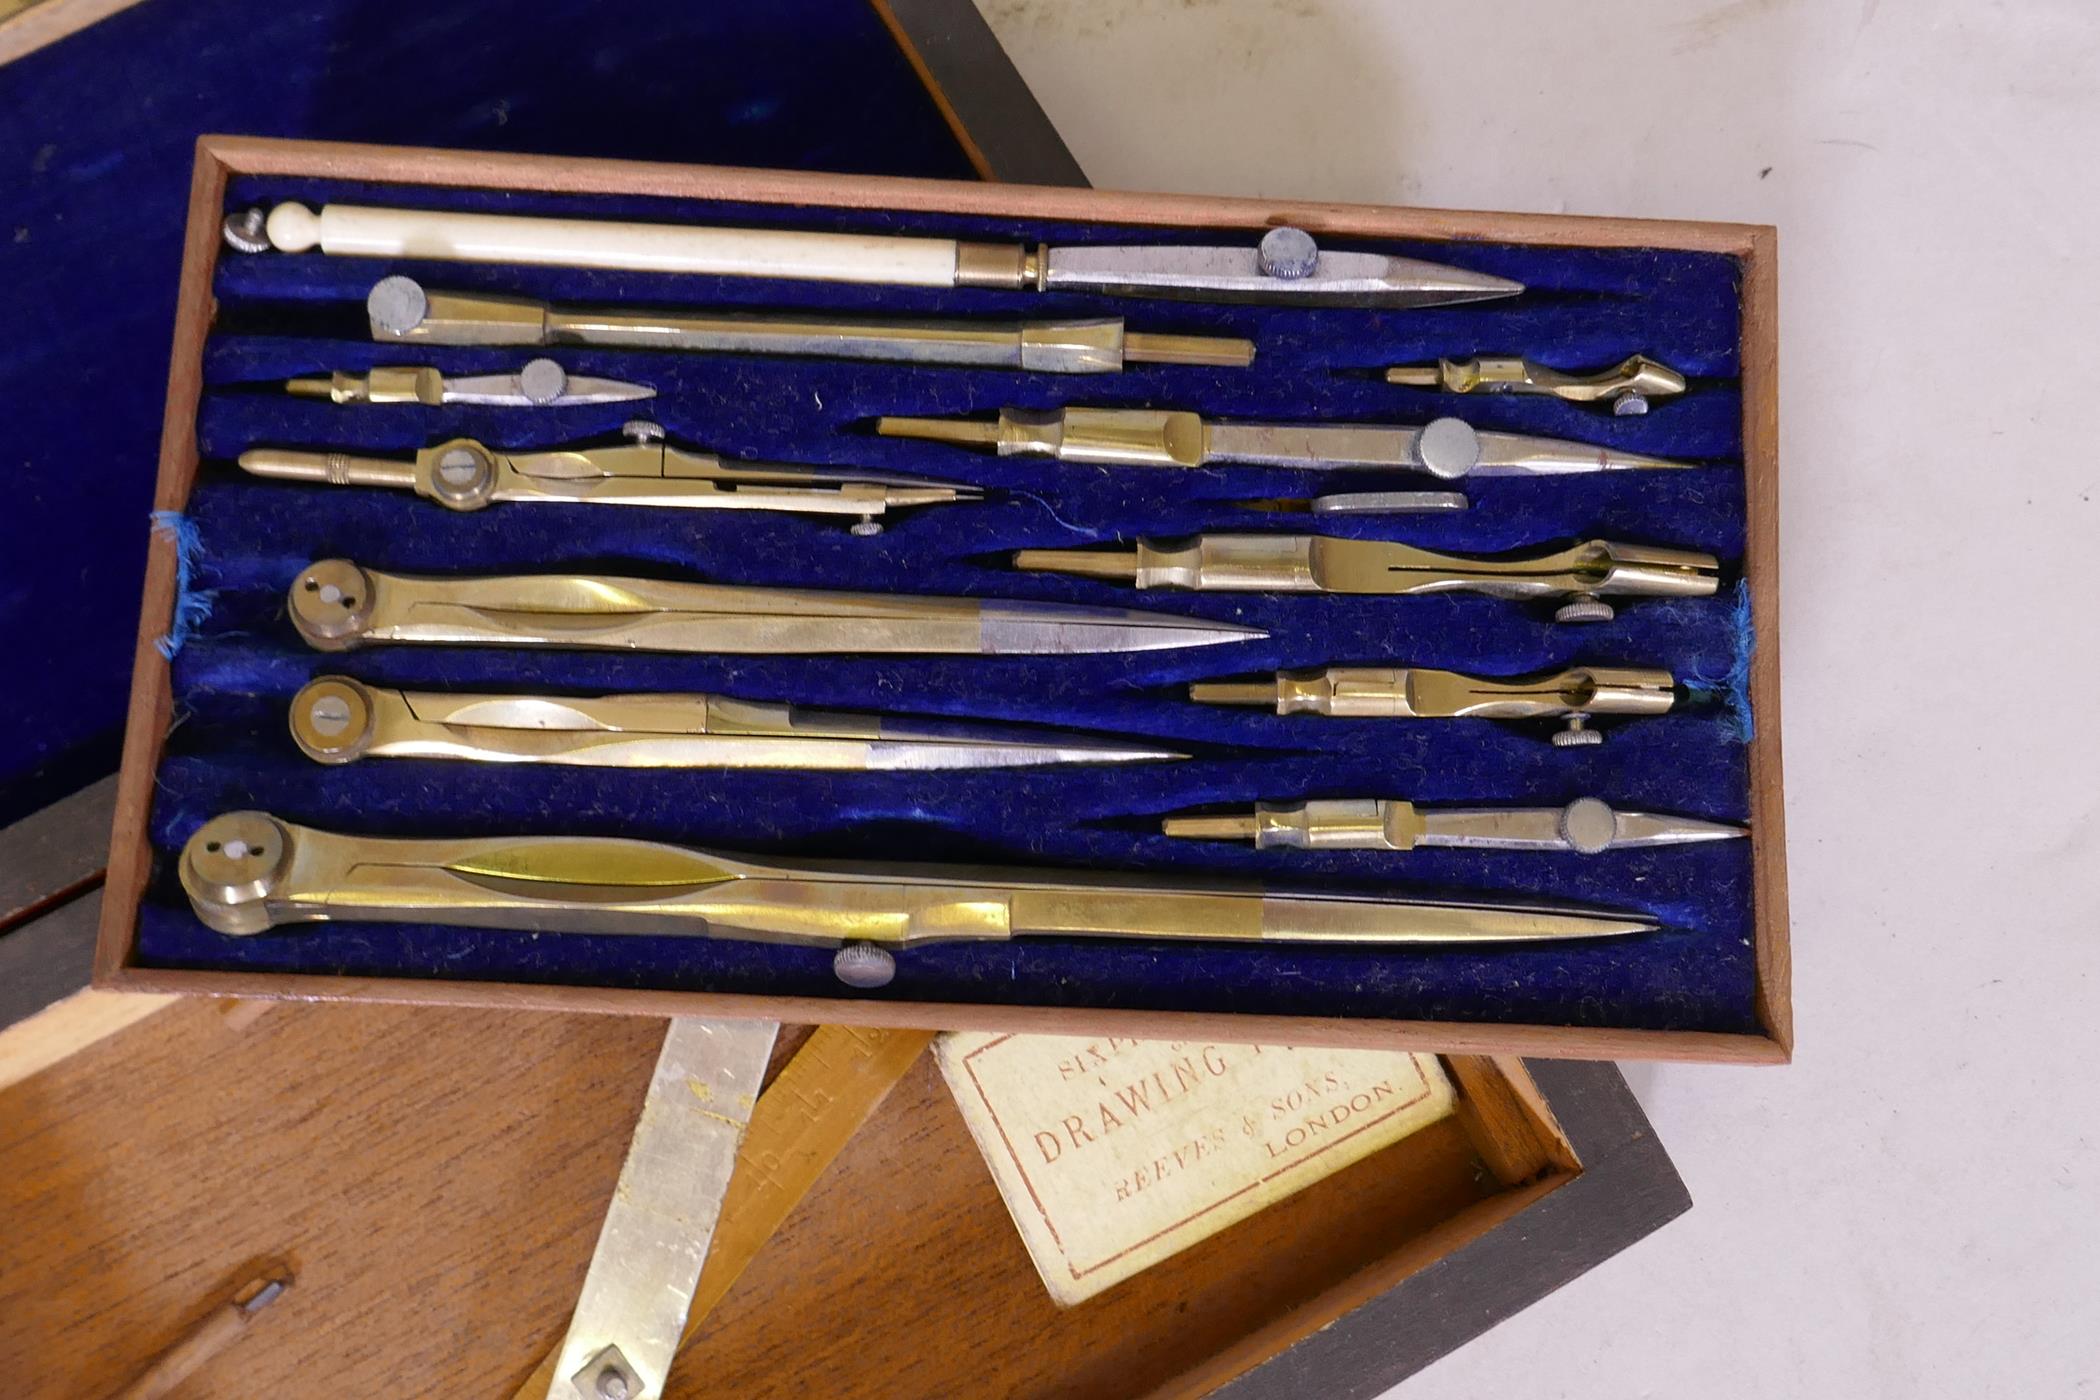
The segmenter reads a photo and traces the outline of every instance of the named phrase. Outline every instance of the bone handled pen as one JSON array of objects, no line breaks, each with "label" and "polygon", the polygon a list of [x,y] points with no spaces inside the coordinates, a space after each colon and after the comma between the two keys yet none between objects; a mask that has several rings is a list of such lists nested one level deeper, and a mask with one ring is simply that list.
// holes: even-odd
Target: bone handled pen
[{"label": "bone handled pen", "polygon": [[[328,204],[317,211],[294,202],[277,205],[261,223],[266,245],[281,252],[517,264],[924,287],[1099,291],[1230,300],[1420,306],[1513,296],[1524,289],[1518,282],[1469,270],[1379,253],[1323,250],[1301,229],[1272,228],[1255,244],[1219,247],[1166,245],[1049,247],[891,234],[876,235],[557,218]],[[258,247],[244,228],[235,247]]]}]

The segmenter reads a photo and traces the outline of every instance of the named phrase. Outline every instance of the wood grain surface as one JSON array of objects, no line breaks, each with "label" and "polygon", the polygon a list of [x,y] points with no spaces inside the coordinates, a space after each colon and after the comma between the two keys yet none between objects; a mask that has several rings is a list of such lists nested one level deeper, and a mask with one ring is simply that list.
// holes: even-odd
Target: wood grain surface
[{"label": "wood grain surface", "polygon": [[0,1093],[0,1371],[10,1397],[93,1397],[116,1391],[268,1262],[288,1263],[300,1281],[178,1392],[184,1396],[492,1396],[507,1393],[566,1325],[663,1031],[659,1020],[367,1007],[278,1007],[241,1030],[208,1001],[189,1001]]},{"label": "wood grain surface", "polygon": [[[0,1093],[0,1368],[10,1398],[104,1396],[133,1379],[245,1281],[281,1263],[299,1282],[175,1392],[180,1397],[511,1396],[566,1327],[661,1039],[656,1019],[342,1005],[279,1005],[252,1019],[192,999]],[[1539,1164],[1474,1137],[1465,1116],[1447,1119],[1071,1310],[1052,1305],[930,1057],[921,1056],[726,1293],[679,1360],[670,1396],[1192,1396],[1259,1363],[1580,1176],[1550,1165],[1521,1185],[1495,1171]],[[1465,1067],[1464,1082],[1507,1126],[1535,1101],[1530,1085],[1483,1061]],[[809,1034],[791,1027],[774,1058],[775,1075]]]}]

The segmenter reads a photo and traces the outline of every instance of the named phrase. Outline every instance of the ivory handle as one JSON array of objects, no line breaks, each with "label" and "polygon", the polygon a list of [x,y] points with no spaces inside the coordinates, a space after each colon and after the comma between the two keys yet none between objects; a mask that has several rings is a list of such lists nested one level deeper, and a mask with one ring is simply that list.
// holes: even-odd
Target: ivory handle
[{"label": "ivory handle", "polygon": [[958,244],[952,239],[724,228],[397,209],[329,204],[316,213],[300,204],[277,205],[266,221],[267,236],[280,252],[305,252],[317,246],[328,255],[413,258],[936,287],[955,286]]}]

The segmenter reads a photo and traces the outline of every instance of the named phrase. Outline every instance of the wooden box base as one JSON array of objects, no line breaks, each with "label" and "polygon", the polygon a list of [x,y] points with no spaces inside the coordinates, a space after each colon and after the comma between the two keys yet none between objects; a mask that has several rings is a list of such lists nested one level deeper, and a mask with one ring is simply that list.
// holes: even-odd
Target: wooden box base
[{"label": "wooden box base", "polygon": [[[279,1008],[198,1000],[180,1004],[0,1093],[0,1212],[11,1222],[11,1246],[0,1268],[0,1346],[23,1393],[109,1393],[261,1262],[286,1261],[299,1281],[198,1379],[199,1393],[509,1395],[565,1327],[648,1074],[659,1026],[650,1020],[360,1006]],[[716,1308],[673,1372],[671,1395],[1187,1396],[1258,1381],[1278,1357],[1305,1364],[1304,1338],[1331,1349],[1341,1334],[1328,1326],[1495,1230],[1584,1182],[1585,1170],[1519,1063],[1454,1058],[1462,1111],[1075,1308],[1053,1307],[929,1054],[919,1059]],[[1375,1357],[1404,1356],[1415,1342],[1447,1349],[1450,1321],[1429,1310],[1410,1323],[1380,1325]],[[1366,1364],[1361,1337],[1345,1374],[1383,1384],[1405,1373]],[[140,1165],[111,1190],[99,1144]],[[1468,1309],[1474,1327],[1500,1314]]]}]

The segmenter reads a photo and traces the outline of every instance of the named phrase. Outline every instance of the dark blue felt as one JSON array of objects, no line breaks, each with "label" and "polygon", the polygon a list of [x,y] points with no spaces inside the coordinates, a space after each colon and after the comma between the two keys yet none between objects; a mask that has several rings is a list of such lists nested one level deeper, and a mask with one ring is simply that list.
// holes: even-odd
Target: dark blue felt
[{"label": "dark blue felt", "polygon": [[771,0],[764,4],[662,4],[652,0],[454,0],[442,5],[384,6],[350,0],[149,0],[0,69],[0,301],[7,313],[0,353],[0,403],[5,409],[7,495],[0,507],[0,647],[22,679],[0,738],[0,825],[114,768],[131,670],[194,140],[208,132],[963,178],[972,170],[924,88],[866,0]]},{"label": "dark blue felt", "polygon": [[[1327,795],[1389,795],[1427,802],[1557,804],[1588,793],[1618,805],[1738,821],[1746,816],[1746,758],[1730,715],[1711,707],[1620,725],[1602,748],[1555,750],[1542,730],[1483,721],[1333,721],[1190,705],[1186,681],[1297,665],[1395,663],[1513,674],[1577,663],[1666,665],[1683,677],[1725,678],[1738,659],[1731,599],[1631,603],[1605,627],[1555,627],[1541,610],[1484,597],[1354,598],[1150,592],[1002,568],[1007,550],[1208,528],[1277,528],[1288,520],[1220,507],[1218,497],[1306,493],[1376,479],[1246,468],[1177,472],[998,458],[866,434],[872,416],[1067,403],[1173,405],[1222,416],[1410,422],[1457,410],[1481,426],[1550,433],[1712,463],[1695,472],[1472,483],[1465,515],[1355,519],[1334,530],[1486,552],[1593,536],[1711,550],[1732,578],[1743,548],[1736,264],[1719,255],[1475,245],[1398,248],[1524,279],[1534,290],[1511,303],[1415,312],[1238,307],[277,256],[223,259],[198,437],[207,463],[190,508],[216,610],[173,663],[177,712],[151,828],[164,865],[146,908],[138,957],[164,965],[840,995],[822,952],[718,941],[327,925],[237,940],[205,931],[186,910],[165,859],[202,820],[248,805],[316,826],[388,834],[571,832],[633,835],[756,852],[1252,874],[1330,887],[1556,895],[1660,914],[1668,933],[1586,945],[1380,953],[1039,943],[915,951],[885,997],[1741,1031],[1754,1029],[1747,843],[1604,855],[1265,852],[1158,837],[1157,814],[1203,804]],[[830,524],[789,518],[515,505],[463,516],[405,494],[249,481],[226,463],[255,443],[402,452],[454,433],[525,448],[609,434],[635,407],[541,411],[338,406],[288,398],[271,387],[288,374],[414,361],[464,372],[517,364],[521,352],[373,347],[362,339],[363,292],[393,271],[428,283],[582,302],[795,306],[918,314],[1127,314],[1136,327],[1244,333],[1260,346],[1253,370],[1159,367],[1094,379],[727,356],[563,351],[572,370],[654,382],[663,392],[647,409],[678,442],[735,456],[888,468],[997,487],[993,502],[916,512],[870,542]],[[281,614],[284,588],[307,560],[333,555],[404,572],[586,569],[744,582],[1119,603],[1263,625],[1270,640],[1204,649],[1061,659],[679,657],[396,647],[329,657],[306,650]],[[1183,764],[935,775],[628,773],[378,760],[327,770],[298,757],[282,727],[283,703],[310,676],[334,669],[386,684],[567,690],[714,689],[749,698],[1065,725],[1180,741],[1201,755]],[[293,181],[241,181],[236,205],[295,197],[1056,240],[1188,238],[1184,233],[653,201],[391,191]],[[1693,375],[1694,391],[1643,418],[1611,418],[1546,399],[1441,396],[1393,387],[1360,370],[1447,354],[1514,351],[1575,368],[1611,362],[1641,349]]]}]

